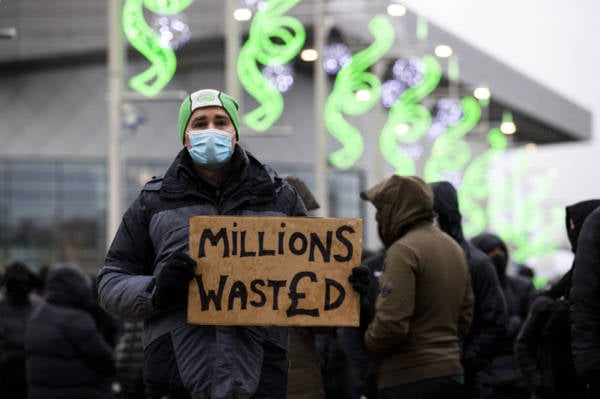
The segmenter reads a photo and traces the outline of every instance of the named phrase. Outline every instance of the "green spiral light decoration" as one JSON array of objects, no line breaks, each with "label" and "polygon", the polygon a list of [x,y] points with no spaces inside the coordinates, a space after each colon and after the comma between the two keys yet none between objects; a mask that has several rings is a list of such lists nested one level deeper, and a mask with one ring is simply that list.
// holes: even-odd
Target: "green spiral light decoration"
[{"label": "green spiral light decoration", "polygon": [[469,162],[471,158],[471,150],[469,144],[461,138],[467,134],[476,126],[481,117],[481,109],[477,100],[472,97],[464,97],[460,103],[463,114],[463,118],[456,124],[447,128],[445,133],[436,139],[432,148],[431,154],[425,165],[424,172],[425,181],[437,181],[445,179],[444,172],[454,172],[461,171]]},{"label": "green spiral light decoration", "polygon": [[281,93],[263,75],[258,64],[273,66],[285,64],[294,58],[302,48],[305,42],[306,35],[304,27],[300,21],[293,17],[283,15],[300,0],[271,0],[266,3],[266,8],[256,13],[251,24],[249,35],[238,56],[237,73],[243,87],[261,105],[243,116],[244,124],[257,131],[265,131],[279,119],[284,109],[284,102]]},{"label": "green spiral light decoration", "polygon": [[[557,208],[548,208],[542,205],[549,193],[550,183],[547,176],[537,176],[529,170],[526,151],[517,149],[512,155],[514,161],[510,168],[508,173],[503,173],[503,179],[494,182],[494,187],[498,189],[489,197],[488,210],[490,223],[499,236],[514,248],[511,255],[516,262],[523,262],[532,256],[549,252],[556,249],[559,245],[551,242],[552,235],[561,228],[564,222],[564,210]],[[525,183],[528,187],[527,193],[514,200],[515,187],[522,187]]]},{"label": "green spiral light decoration", "polygon": [[[415,161],[398,145],[402,143],[411,143],[420,140],[431,124],[431,115],[428,109],[419,103],[424,98],[432,92],[439,84],[441,77],[441,68],[434,56],[426,55],[422,59],[424,79],[421,83],[404,91],[400,97],[390,110],[387,122],[380,135],[380,150],[385,160],[395,167],[395,173],[402,175],[416,175]],[[404,134],[400,135],[396,133],[396,128],[400,125],[405,125]]]},{"label": "green spiral light decoration", "polygon": [[[333,89],[326,102],[324,110],[325,125],[330,134],[344,146],[329,156],[329,162],[334,166],[340,169],[347,169],[353,166],[363,153],[364,149],[364,144],[361,132],[352,125],[345,119],[343,114],[358,115],[366,112],[372,108],[379,99],[381,88],[381,82],[375,74],[368,72],[369,68],[377,61],[385,55],[392,45],[395,39],[395,33],[393,27],[385,16],[376,16],[368,23],[369,30],[374,37],[372,44],[365,49],[353,55],[352,60],[340,70],[336,77]],[[368,99],[360,100],[356,98],[356,93],[363,90],[369,93]]]},{"label": "green spiral light decoration", "polygon": [[122,24],[125,35],[131,45],[145,57],[152,64],[149,68],[130,79],[129,84],[131,88],[148,97],[156,95],[167,85],[174,75],[177,63],[174,51],[160,45],[160,36],[146,23],[143,12],[144,6],[154,13],[166,15],[179,13],[192,4],[194,0],[126,0],[123,9]]},{"label": "green spiral light decoration", "polygon": [[487,174],[491,164],[495,158],[505,151],[508,145],[505,135],[497,128],[493,128],[488,132],[487,139],[490,147],[487,151],[473,159],[469,164],[465,170],[460,188],[458,194],[461,214],[463,215],[463,231],[467,237],[472,237],[484,231],[487,223],[487,210],[482,203],[488,198],[490,189]]}]

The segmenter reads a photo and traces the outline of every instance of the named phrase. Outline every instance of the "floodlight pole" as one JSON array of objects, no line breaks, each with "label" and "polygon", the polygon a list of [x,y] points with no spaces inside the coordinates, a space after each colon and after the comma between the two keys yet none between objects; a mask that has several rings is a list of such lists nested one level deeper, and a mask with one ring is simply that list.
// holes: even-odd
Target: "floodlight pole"
[{"label": "floodlight pole", "polygon": [[326,77],[325,72],[322,66],[322,58],[324,53],[325,39],[328,29],[325,25],[328,21],[324,14],[323,0],[314,0],[314,43],[318,56],[314,63],[314,102],[315,124],[315,165],[314,169],[315,177],[315,196],[321,207],[317,211],[317,216],[327,216],[329,213],[329,202],[327,182],[328,178],[327,139],[324,121],[324,111],[326,91]]},{"label": "floodlight pole", "polygon": [[108,5],[108,109],[108,126],[107,169],[108,174],[107,195],[107,221],[106,225],[107,241],[107,248],[118,228],[123,211],[122,157],[121,152],[121,122],[120,111],[122,100],[124,68],[124,45],[123,32],[121,28],[121,17],[123,5],[122,0],[109,0]]},{"label": "floodlight pole", "polygon": [[[237,58],[241,47],[240,30],[239,22],[234,19],[233,15],[236,8],[237,0],[226,0],[224,17],[225,21],[225,48],[226,52],[225,67],[225,91],[239,102],[238,103],[242,108],[242,98],[236,69],[237,63]],[[241,108],[238,113],[242,114]]]}]

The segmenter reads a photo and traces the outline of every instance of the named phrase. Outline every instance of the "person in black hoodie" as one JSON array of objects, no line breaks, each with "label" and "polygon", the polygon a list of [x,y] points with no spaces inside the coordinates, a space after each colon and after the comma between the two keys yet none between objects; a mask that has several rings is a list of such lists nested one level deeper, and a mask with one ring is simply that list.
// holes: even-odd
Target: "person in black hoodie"
[{"label": "person in black hoodie", "polygon": [[[584,398],[583,386],[577,377],[573,361],[570,341],[569,296],[571,281],[572,267],[560,280],[549,289],[541,293],[533,302],[529,313],[517,337],[515,349],[520,368],[526,381],[536,398],[545,399],[571,399]],[[566,207],[566,229],[573,253],[577,251],[577,240],[584,221],[589,214],[600,205],[600,200],[587,200]]]},{"label": "person in black hoodie", "polygon": [[571,303],[571,340],[574,364],[578,375],[586,386],[586,398],[600,398],[600,233],[600,206],[590,213],[584,222],[577,240],[577,249],[573,265],[572,281],[570,297]]},{"label": "person in black hoodie", "polygon": [[25,341],[28,393],[28,399],[103,399],[112,398],[110,376],[114,375],[114,363],[110,346],[103,339],[91,314],[93,300],[91,282],[83,273],[73,267],[61,266],[49,272],[47,283],[45,302],[33,311],[26,330]]},{"label": "person in black hoodie", "polygon": [[28,318],[39,301],[31,299],[30,294],[33,288],[35,276],[24,263],[14,261],[7,266],[0,285],[5,287],[5,296],[0,302],[0,396],[15,399],[25,399],[27,395],[24,337]]},{"label": "person in black hoodie", "polygon": [[530,392],[526,385],[518,365],[514,350],[515,339],[528,313],[530,305],[536,295],[536,291],[531,280],[520,276],[511,276],[506,273],[509,257],[508,247],[499,236],[489,233],[482,233],[472,238],[471,242],[492,259],[507,303],[508,319],[507,330],[502,345],[501,353],[495,356],[491,364],[483,370],[481,378],[482,387],[481,394],[481,399],[530,399]]},{"label": "person in black hoodie", "polygon": [[493,358],[501,352],[506,332],[507,312],[505,298],[492,262],[489,257],[464,238],[457,194],[456,189],[448,181],[430,182],[434,195],[434,210],[437,215],[437,224],[440,229],[451,236],[463,249],[467,258],[475,300],[474,317],[470,332],[463,338],[461,348],[461,361],[465,370],[465,383],[464,398],[480,398],[480,386],[479,375],[481,371],[491,363]]}]

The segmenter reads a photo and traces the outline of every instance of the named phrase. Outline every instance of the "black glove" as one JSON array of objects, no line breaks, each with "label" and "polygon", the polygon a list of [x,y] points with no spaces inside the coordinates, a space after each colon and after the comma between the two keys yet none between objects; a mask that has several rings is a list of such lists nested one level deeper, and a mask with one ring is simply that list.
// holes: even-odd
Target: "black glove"
[{"label": "black glove", "polygon": [[359,329],[364,333],[372,318],[372,311],[370,302],[368,296],[370,281],[370,271],[366,265],[352,268],[352,273],[349,277],[348,280],[351,284],[354,290],[360,294],[360,316]]},{"label": "black glove", "polygon": [[348,280],[351,284],[354,290],[360,294],[361,298],[366,296],[368,294],[370,281],[370,273],[369,269],[365,266],[360,266],[352,268],[352,273],[349,277]]},{"label": "black glove", "polygon": [[169,259],[168,259],[156,280],[155,290],[152,299],[153,304],[156,308],[164,310],[185,304],[188,296],[189,281],[193,278],[196,263],[190,256],[185,253],[176,253]]}]

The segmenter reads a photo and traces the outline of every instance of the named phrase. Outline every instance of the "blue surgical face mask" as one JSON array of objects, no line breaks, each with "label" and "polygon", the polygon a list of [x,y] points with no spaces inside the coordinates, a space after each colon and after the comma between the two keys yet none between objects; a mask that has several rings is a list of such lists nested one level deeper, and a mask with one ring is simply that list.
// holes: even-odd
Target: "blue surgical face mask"
[{"label": "blue surgical face mask", "polygon": [[226,132],[216,129],[207,129],[203,130],[188,131],[189,141],[191,146],[188,150],[194,162],[208,169],[217,169],[223,166],[230,160],[233,153],[232,140],[233,133]]}]

